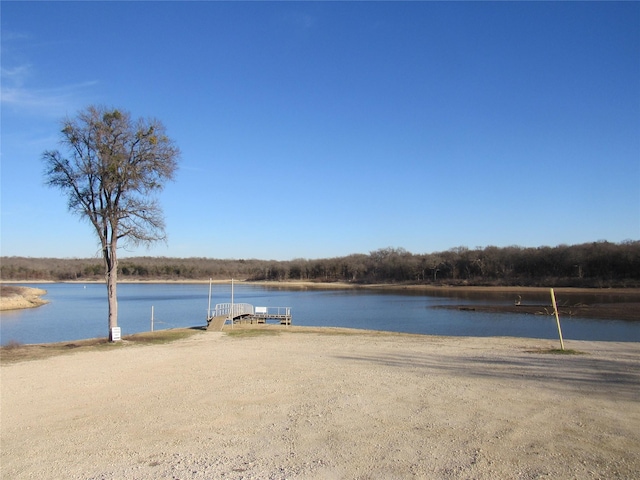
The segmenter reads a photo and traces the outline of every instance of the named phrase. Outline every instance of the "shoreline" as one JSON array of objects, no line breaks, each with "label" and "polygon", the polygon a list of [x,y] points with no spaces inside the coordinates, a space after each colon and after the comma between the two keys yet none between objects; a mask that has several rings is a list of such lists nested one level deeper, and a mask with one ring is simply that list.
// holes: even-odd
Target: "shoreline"
[{"label": "shoreline", "polygon": [[[390,337],[423,339],[427,341],[470,341],[487,342],[498,341],[529,342],[533,344],[544,344],[545,348],[538,351],[548,350],[552,354],[559,345],[558,339],[501,335],[489,336],[459,335],[445,335],[426,333],[417,333],[349,327],[295,325],[284,326],[273,324],[236,324],[232,327],[226,324],[221,331],[208,331],[206,326],[176,327],[161,330],[136,332],[123,336],[121,342],[109,342],[104,336],[42,343],[24,343],[0,345],[0,366],[11,364],[15,362],[14,357],[20,358],[20,353],[16,356],[10,351],[38,351],[45,354],[42,358],[66,354],[72,352],[76,353],[99,346],[109,345],[118,348],[135,342],[136,337],[172,335],[172,333],[191,332],[190,335],[196,335],[200,332],[215,335],[261,336],[306,334],[334,336]],[[640,342],[607,340],[587,340],[565,339],[565,344],[589,344],[595,346],[599,344],[632,345],[640,346]],[[47,351],[57,352],[48,355]],[[175,342],[181,340],[167,341],[167,343]],[[19,359],[16,363],[23,361]]]}]

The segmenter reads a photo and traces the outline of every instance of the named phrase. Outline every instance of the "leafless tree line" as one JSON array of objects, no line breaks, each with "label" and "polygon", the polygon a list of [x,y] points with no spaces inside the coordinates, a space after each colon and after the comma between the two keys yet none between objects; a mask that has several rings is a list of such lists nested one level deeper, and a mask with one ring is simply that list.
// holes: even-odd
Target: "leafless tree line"
[{"label": "leafless tree line", "polygon": [[[580,287],[640,287],[640,240],[617,243],[602,241],[569,246],[527,248],[518,246],[474,248],[458,247],[446,251],[426,254],[414,254],[402,248],[384,248],[365,254],[354,254],[342,257],[319,259],[295,259],[286,261],[241,259],[142,257],[122,258],[119,265],[120,280],[192,280],[225,279],[281,281],[297,280],[318,282],[387,283],[469,285],[569,286]],[[1,280],[37,281],[80,281],[103,280],[105,274],[102,259],[72,259],[1,257]]]}]

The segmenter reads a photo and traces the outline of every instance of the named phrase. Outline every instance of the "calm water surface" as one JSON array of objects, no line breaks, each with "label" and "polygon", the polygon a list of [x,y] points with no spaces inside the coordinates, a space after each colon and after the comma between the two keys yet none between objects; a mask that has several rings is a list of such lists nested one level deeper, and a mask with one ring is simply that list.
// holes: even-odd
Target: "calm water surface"
[{"label": "calm water surface", "polygon": [[[279,288],[248,285],[235,285],[234,302],[270,307],[286,306],[292,308],[293,324],[304,326],[330,326],[438,335],[465,336],[506,336],[557,339],[555,317],[511,314],[494,314],[434,308],[438,306],[486,303],[514,303],[513,293],[493,296],[461,295],[456,298],[412,293],[376,292],[357,290],[290,290]],[[107,336],[107,310],[106,287],[102,284],[61,284],[25,285],[45,289],[49,292],[44,298],[51,303],[35,309],[2,312],[0,322],[0,342],[42,343],[74,340]],[[154,307],[154,330],[206,325],[209,284],[118,284],[119,324],[124,335],[151,330],[151,308]],[[579,340],[640,341],[640,322],[632,322],[561,317],[564,338]],[[230,302],[231,285],[213,285],[212,304]],[[548,303],[548,299],[531,299]]]}]

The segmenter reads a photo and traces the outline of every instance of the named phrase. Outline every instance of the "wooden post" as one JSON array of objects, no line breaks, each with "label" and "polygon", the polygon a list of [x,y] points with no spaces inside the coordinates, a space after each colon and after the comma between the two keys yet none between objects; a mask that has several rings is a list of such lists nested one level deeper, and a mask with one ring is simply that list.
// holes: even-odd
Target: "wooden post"
[{"label": "wooden post", "polygon": [[553,306],[559,335],[560,340],[561,348],[563,351],[565,350],[559,317],[557,306],[554,291],[551,287],[550,292]]},{"label": "wooden post", "polygon": [[152,306],[151,309],[151,332],[155,331],[154,330],[154,306]]}]

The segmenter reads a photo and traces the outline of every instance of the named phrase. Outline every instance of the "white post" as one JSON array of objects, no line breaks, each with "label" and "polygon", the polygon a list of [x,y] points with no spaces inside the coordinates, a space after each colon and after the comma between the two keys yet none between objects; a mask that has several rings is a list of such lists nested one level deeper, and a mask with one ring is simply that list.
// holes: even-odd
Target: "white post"
[{"label": "white post", "polygon": [[154,330],[154,306],[152,306],[151,309],[151,332],[155,331]]},{"label": "white post", "polygon": [[212,280],[210,277],[209,288],[208,306],[207,315],[207,320],[209,320],[209,318],[211,315],[211,302],[212,284]]},{"label": "white post", "polygon": [[234,319],[234,286],[233,277],[231,280],[231,323],[233,329]]},{"label": "white post", "polygon": [[551,287],[550,292],[553,306],[559,335],[560,340],[561,348],[563,351],[565,350],[559,317],[557,306],[554,291]]}]

